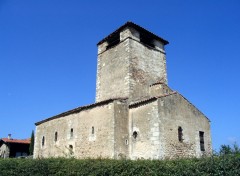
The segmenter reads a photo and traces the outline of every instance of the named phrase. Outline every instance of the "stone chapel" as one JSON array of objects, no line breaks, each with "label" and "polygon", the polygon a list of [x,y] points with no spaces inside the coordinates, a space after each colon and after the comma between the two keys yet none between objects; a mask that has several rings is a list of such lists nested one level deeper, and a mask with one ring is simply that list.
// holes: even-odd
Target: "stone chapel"
[{"label": "stone chapel", "polygon": [[35,123],[36,127],[34,158],[61,157],[73,157],[81,159],[88,158],[106,158],[119,159],[123,158],[132,159],[169,159],[179,157],[199,157],[203,155],[211,155],[212,149],[210,127],[210,122],[208,118],[184,97],[179,93],[168,87],[166,64],[165,46],[169,42],[132,22],[128,22],[102,40],[97,44],[98,48],[96,92],[96,102],[92,104],[76,108]]}]

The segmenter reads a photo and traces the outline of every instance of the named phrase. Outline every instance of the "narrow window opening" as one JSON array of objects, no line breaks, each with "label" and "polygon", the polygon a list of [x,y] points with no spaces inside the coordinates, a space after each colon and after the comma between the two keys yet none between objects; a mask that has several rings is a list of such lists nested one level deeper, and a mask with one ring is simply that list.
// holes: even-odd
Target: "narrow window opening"
[{"label": "narrow window opening", "polygon": [[54,137],[55,143],[58,139],[58,134],[59,133],[55,132],[55,139]]},{"label": "narrow window opening", "polygon": [[144,44],[153,48],[155,47],[152,41],[154,40],[150,37],[146,35],[140,35],[140,42]]},{"label": "narrow window opening", "polygon": [[179,142],[183,142],[183,130],[181,126],[179,126],[178,129],[178,138]]},{"label": "narrow window opening", "polygon": [[108,49],[115,46],[116,45],[120,42],[120,33],[116,33],[118,34],[115,34],[109,38],[107,42],[108,42],[108,46],[105,48]]},{"label": "narrow window opening", "polygon": [[92,134],[94,134],[94,127],[92,125]]},{"label": "narrow window opening", "polygon": [[205,151],[204,142],[204,132],[200,131],[199,131],[200,145],[200,149],[201,151]]},{"label": "narrow window opening", "polygon": [[126,138],[125,143],[125,145],[128,145],[128,140]]},{"label": "narrow window opening", "polygon": [[45,144],[45,137],[43,135],[42,140],[42,146],[46,145]]},{"label": "narrow window opening", "polygon": [[73,145],[69,145],[69,151],[72,156],[73,153]]},{"label": "narrow window opening", "polygon": [[73,138],[73,128],[71,128],[70,135],[71,138]]},{"label": "narrow window opening", "polygon": [[138,135],[138,134],[135,130],[133,133],[133,138],[136,139]]}]

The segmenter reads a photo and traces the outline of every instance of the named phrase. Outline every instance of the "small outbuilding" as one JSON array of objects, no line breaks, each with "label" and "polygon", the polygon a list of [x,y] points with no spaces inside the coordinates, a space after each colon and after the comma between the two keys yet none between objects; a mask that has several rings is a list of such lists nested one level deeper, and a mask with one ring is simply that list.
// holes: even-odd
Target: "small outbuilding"
[{"label": "small outbuilding", "polygon": [[30,139],[12,139],[10,134],[9,136],[8,134],[8,138],[1,138],[0,141],[0,158],[12,158],[24,156],[28,156],[29,154]]}]

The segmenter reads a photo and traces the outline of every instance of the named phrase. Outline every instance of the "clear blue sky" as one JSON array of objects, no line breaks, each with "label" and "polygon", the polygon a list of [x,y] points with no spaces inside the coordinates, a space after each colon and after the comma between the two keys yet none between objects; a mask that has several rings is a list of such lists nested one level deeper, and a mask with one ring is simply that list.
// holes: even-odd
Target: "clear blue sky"
[{"label": "clear blue sky", "polygon": [[212,0],[194,1],[190,0],[180,1],[150,0],[146,1],[140,0],[102,1],[56,0],[43,0],[39,1],[27,0],[0,0],[0,128],[0,137],[6,137],[9,132],[16,138],[25,138],[30,137],[31,131],[35,129],[34,123],[57,114],[95,101],[95,91],[97,51],[96,43],[112,32],[127,21],[132,21],[171,42],[166,47],[168,76],[169,86],[182,94],[205,114],[211,121],[213,146],[217,150],[221,144],[231,144],[235,141],[240,143],[240,96],[239,92],[240,88],[240,0]]}]

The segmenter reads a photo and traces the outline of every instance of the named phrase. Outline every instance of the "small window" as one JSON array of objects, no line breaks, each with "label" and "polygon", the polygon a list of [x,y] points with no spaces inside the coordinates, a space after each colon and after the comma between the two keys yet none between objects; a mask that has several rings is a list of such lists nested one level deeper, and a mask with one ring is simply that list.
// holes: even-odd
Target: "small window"
[{"label": "small window", "polygon": [[108,39],[107,43],[108,41],[108,46],[105,48],[108,49],[115,46],[116,45],[120,42],[120,33],[118,33],[111,35],[112,36]]},{"label": "small window", "polygon": [[135,130],[133,133],[133,138],[136,139],[138,135],[138,134]]},{"label": "small window", "polygon": [[58,134],[59,133],[55,132],[55,136],[54,141],[56,142],[58,139]]},{"label": "small window", "polygon": [[200,131],[199,131],[200,145],[200,149],[201,151],[205,151],[204,142],[204,132]]},{"label": "small window", "polygon": [[94,127],[92,125],[92,134],[94,134]]},{"label": "small window", "polygon": [[42,140],[42,146],[46,145],[45,144],[45,137],[43,135]]},{"label": "small window", "polygon": [[181,126],[179,126],[178,129],[178,138],[179,142],[183,142],[183,130]]},{"label": "small window", "polygon": [[71,128],[70,135],[71,138],[73,138],[73,128]]},{"label": "small window", "polygon": [[128,140],[126,138],[125,143],[125,145],[128,145]]},{"label": "small window", "polygon": [[153,41],[153,39],[147,35],[142,35],[144,34],[140,35],[140,42],[146,45],[154,48],[155,47],[152,41]]},{"label": "small window", "polygon": [[69,151],[72,156],[73,153],[73,146],[71,145],[69,145]]}]

